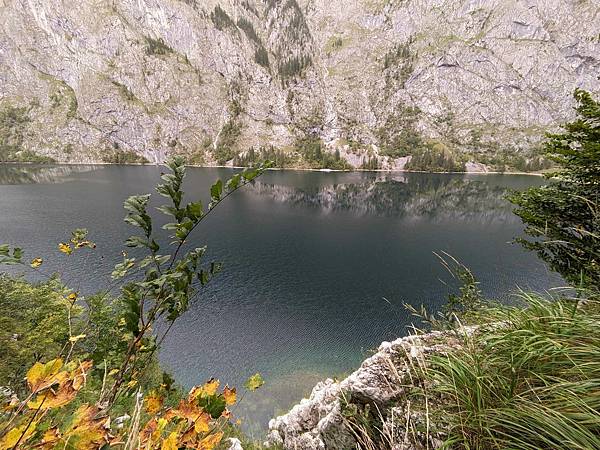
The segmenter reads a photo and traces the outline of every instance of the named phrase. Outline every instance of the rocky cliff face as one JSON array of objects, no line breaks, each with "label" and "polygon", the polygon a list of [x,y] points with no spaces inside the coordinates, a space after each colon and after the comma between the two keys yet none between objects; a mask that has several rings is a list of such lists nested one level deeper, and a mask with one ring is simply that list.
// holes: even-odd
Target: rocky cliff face
[{"label": "rocky cliff face", "polygon": [[[342,165],[403,168],[418,147],[430,150],[436,158],[495,164],[497,159],[519,155],[528,162],[528,152],[543,132],[572,116],[571,92],[578,86],[600,94],[600,2],[596,0],[275,0],[0,0],[0,130],[4,154],[32,151],[63,161],[81,162],[132,159],[139,155],[152,162],[162,162],[168,154],[185,154],[191,162],[207,164],[230,163],[250,147],[271,146],[280,151],[287,165],[305,166]],[[481,165],[469,164],[467,168],[482,169]],[[322,154],[332,154],[329,163]]]},{"label": "rocky cliff face", "polygon": [[[463,345],[462,336],[471,335],[476,331],[476,327],[464,327],[457,333],[444,333],[437,331],[419,335],[412,335],[391,342],[384,342],[373,356],[365,360],[359,369],[342,381],[327,380],[316,385],[308,399],[304,399],[287,413],[270,421],[267,446],[282,445],[285,449],[322,450],[337,450],[353,448],[389,448],[395,450],[413,450],[436,449],[441,447],[444,428],[443,424],[425,423],[430,419],[417,408],[411,409],[411,392],[422,385],[417,368],[425,366],[430,355],[443,355]],[[371,421],[375,419],[379,423],[372,429],[363,428],[367,419]],[[379,444],[365,440],[369,431],[378,437]],[[428,408],[436,408],[431,403]]]}]

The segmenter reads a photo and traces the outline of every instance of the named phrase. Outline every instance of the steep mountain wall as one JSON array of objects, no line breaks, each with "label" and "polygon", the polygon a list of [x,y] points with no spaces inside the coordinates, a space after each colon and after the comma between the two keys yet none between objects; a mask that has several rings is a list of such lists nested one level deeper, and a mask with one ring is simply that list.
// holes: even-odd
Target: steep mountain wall
[{"label": "steep mountain wall", "polygon": [[[600,94],[600,1],[591,0],[212,0],[0,0],[0,154],[33,152],[62,161],[91,162],[137,154],[152,162],[162,162],[168,154],[179,153],[200,164],[230,163],[250,147],[274,146],[287,165],[319,167],[345,161],[356,168],[371,161],[379,168],[402,168],[419,147],[433,152],[429,159],[444,158],[495,164],[502,159],[521,158],[520,163],[529,162],[531,150],[543,132],[572,117],[572,92],[577,86]],[[326,163],[324,153],[333,155]]]}]

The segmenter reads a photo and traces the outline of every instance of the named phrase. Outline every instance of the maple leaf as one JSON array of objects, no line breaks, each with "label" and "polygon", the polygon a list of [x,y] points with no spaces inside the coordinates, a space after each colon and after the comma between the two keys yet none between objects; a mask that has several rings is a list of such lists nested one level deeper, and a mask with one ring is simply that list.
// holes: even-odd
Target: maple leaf
[{"label": "maple leaf", "polygon": [[223,432],[216,432],[218,433],[211,434],[202,439],[199,444],[197,448],[199,450],[211,450],[220,443],[224,434]]},{"label": "maple leaf", "polygon": [[30,424],[24,424],[18,427],[11,429],[0,441],[0,450],[4,450],[13,449],[18,443],[22,444],[29,440],[36,430],[37,422],[34,422]]},{"label": "maple leaf", "polygon": [[163,398],[161,397],[153,391],[144,399],[144,401],[146,410],[149,414],[153,415],[159,412],[162,407],[163,402]]},{"label": "maple leaf", "polygon": [[161,445],[161,450],[178,450],[177,433],[175,432],[171,432],[167,438],[163,440],[162,447]]},{"label": "maple leaf", "polygon": [[219,380],[211,379],[201,386],[196,386],[192,388],[188,396],[188,401],[192,402],[193,401],[198,398],[203,397],[211,396],[215,395],[220,383]]},{"label": "maple leaf", "polygon": [[226,405],[231,405],[235,404],[237,396],[236,393],[236,389],[234,388],[230,389],[227,385],[223,391],[223,395],[225,399]]},{"label": "maple leaf", "polygon": [[[76,397],[77,393],[85,384],[87,373],[92,366],[92,361],[87,361],[83,362],[70,371],[64,370],[57,373],[52,373],[53,369],[46,369],[52,363],[56,367],[62,367],[62,359],[59,363],[55,360],[45,364],[36,363],[28,373],[28,380],[33,392],[38,392],[45,389],[49,390],[39,394],[32,400],[27,403],[28,408],[33,409],[42,409],[46,410],[61,407],[71,402]],[[44,373],[50,374],[44,378]]]},{"label": "maple leaf", "polygon": [[177,408],[170,410],[166,417],[167,421],[171,417],[175,416],[180,418],[185,419],[193,423],[199,418],[203,416],[208,416],[208,414],[204,412],[203,408],[199,407],[195,404],[191,402],[182,399],[179,404]]},{"label": "maple leaf", "polygon": [[58,383],[68,375],[64,372],[59,372],[63,365],[63,360],[59,358],[50,361],[44,364],[37,361],[27,372],[26,379],[29,387],[32,392],[36,392],[43,389]]},{"label": "maple leaf", "polygon": [[109,441],[110,436],[107,429],[107,421],[102,418],[96,418],[99,411],[97,407],[86,404],[82,404],[75,412],[72,419],[71,424],[64,434],[64,440],[76,449],[91,449],[100,448]]},{"label": "maple leaf", "polygon": [[264,385],[264,381],[260,374],[258,373],[249,378],[245,384],[245,386],[248,390],[253,391],[259,388],[263,385]]}]

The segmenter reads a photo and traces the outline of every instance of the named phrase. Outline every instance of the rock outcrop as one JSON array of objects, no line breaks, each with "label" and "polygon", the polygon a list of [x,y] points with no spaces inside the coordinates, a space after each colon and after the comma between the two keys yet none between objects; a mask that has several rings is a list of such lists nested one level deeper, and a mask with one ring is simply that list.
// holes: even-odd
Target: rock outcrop
[{"label": "rock outcrop", "polygon": [[[168,154],[183,153],[193,162],[204,164],[229,163],[249,147],[272,146],[292,155],[290,165],[306,164],[292,150],[297,138],[321,139],[325,148],[357,168],[375,158],[380,168],[402,169],[408,161],[416,135],[436,146],[438,154],[461,151],[488,164],[495,158],[529,150],[545,130],[573,117],[571,94],[577,86],[600,94],[600,3],[596,0],[443,0],[227,0],[108,0],[88,1],[0,0],[0,108],[17,108],[5,117],[20,115],[18,120],[0,126],[6,148],[46,154],[60,161],[82,162],[101,161],[118,152],[133,152],[152,162],[162,162]],[[472,170],[486,170],[475,163]]]},{"label": "rock outcrop", "polygon": [[425,365],[428,355],[445,353],[460,346],[460,333],[472,333],[474,328],[464,328],[456,333],[433,332],[405,337],[392,342],[384,342],[373,356],[365,360],[360,368],[342,381],[327,380],[316,385],[308,399],[304,399],[286,414],[271,420],[269,426],[268,445],[279,444],[288,449],[316,450],[355,448],[358,430],[349,423],[347,411],[363,411],[367,407],[382,421],[381,438],[389,448],[406,450],[426,448],[438,448],[441,442],[437,434],[406,433],[408,419],[413,425],[425,419],[410,410],[406,394],[420,382],[415,377],[418,371],[414,369]]}]

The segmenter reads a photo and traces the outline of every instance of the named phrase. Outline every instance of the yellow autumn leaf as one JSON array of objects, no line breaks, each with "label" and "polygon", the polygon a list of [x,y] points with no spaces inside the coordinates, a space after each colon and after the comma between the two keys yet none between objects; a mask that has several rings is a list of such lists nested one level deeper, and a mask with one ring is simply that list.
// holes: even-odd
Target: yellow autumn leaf
[{"label": "yellow autumn leaf", "polygon": [[127,387],[131,388],[135,387],[138,383],[138,381],[136,380],[131,380],[127,383]]},{"label": "yellow autumn leaf", "polygon": [[206,397],[215,395],[220,384],[219,380],[211,379],[201,386],[197,386],[193,387],[189,394],[188,399],[190,402],[200,397]]},{"label": "yellow autumn leaf", "polygon": [[54,448],[56,444],[57,444],[61,437],[60,432],[56,426],[45,431],[41,442],[42,448],[46,449],[47,448]]},{"label": "yellow autumn leaf", "polygon": [[85,240],[83,241],[77,242],[73,242],[76,244],[76,248],[80,248],[87,247],[93,249],[97,248],[96,247],[96,244],[90,241]]},{"label": "yellow autumn leaf", "polygon": [[164,439],[161,448],[161,450],[178,450],[177,437],[177,433],[172,431],[166,439]]},{"label": "yellow autumn leaf", "polygon": [[237,396],[236,393],[236,389],[234,388],[230,389],[227,385],[223,390],[223,394],[226,404],[227,405],[231,405],[235,404]]},{"label": "yellow autumn leaf", "polygon": [[70,427],[65,431],[65,439],[76,448],[87,449],[93,449],[100,448],[108,442],[109,434],[107,427],[107,422],[105,418],[97,418],[99,411],[97,407],[83,404],[74,412]]},{"label": "yellow autumn leaf", "polygon": [[201,440],[198,446],[198,450],[211,450],[220,443],[224,434],[223,432],[218,432],[207,436]]},{"label": "yellow autumn leaf", "polygon": [[14,428],[9,431],[0,441],[0,450],[6,450],[14,448],[16,446],[17,442],[24,443],[29,440],[36,430],[37,422],[34,422],[30,424],[25,424]]},{"label": "yellow autumn leaf", "polygon": [[77,391],[68,386],[63,388],[59,388],[56,393],[55,393],[50,390],[38,395],[32,400],[27,403],[28,408],[32,410],[37,410],[39,409],[46,410],[59,408],[68,404],[76,398]]},{"label": "yellow autumn leaf", "polygon": [[37,268],[41,266],[43,262],[43,259],[38,257],[38,258],[33,259],[30,264],[31,267],[33,268]]},{"label": "yellow autumn leaf", "polygon": [[84,339],[86,336],[86,334],[82,334],[75,336],[71,336],[69,339],[70,342],[75,343],[82,339]]},{"label": "yellow autumn leaf", "polygon": [[109,371],[108,376],[112,376],[116,375],[119,371],[119,369],[115,368]]},{"label": "yellow autumn leaf", "polygon": [[149,414],[153,415],[159,412],[162,407],[163,399],[158,395],[154,392],[151,392],[144,400],[146,410]]},{"label": "yellow autumn leaf", "polygon": [[35,392],[39,390],[50,386],[60,381],[61,376],[59,372],[63,365],[63,360],[59,358],[50,361],[44,364],[37,361],[28,371],[26,377],[27,382],[31,391]]},{"label": "yellow autumn leaf", "polygon": [[168,421],[164,418],[160,418],[157,423],[157,427],[152,436],[155,441],[158,440],[164,431],[168,423]]},{"label": "yellow autumn leaf", "polygon": [[210,415],[207,413],[202,413],[197,418],[194,423],[194,429],[196,433],[207,433],[210,429]]},{"label": "yellow autumn leaf", "polygon": [[59,243],[58,246],[59,251],[67,255],[71,255],[72,251],[73,251],[71,245],[67,243]]},{"label": "yellow autumn leaf", "polygon": [[248,390],[253,391],[259,388],[263,385],[264,385],[264,381],[262,377],[259,373],[257,373],[249,378],[245,384],[245,386]]},{"label": "yellow autumn leaf", "polygon": [[68,295],[67,299],[73,302],[78,299],[78,294],[75,292],[73,292]]}]

